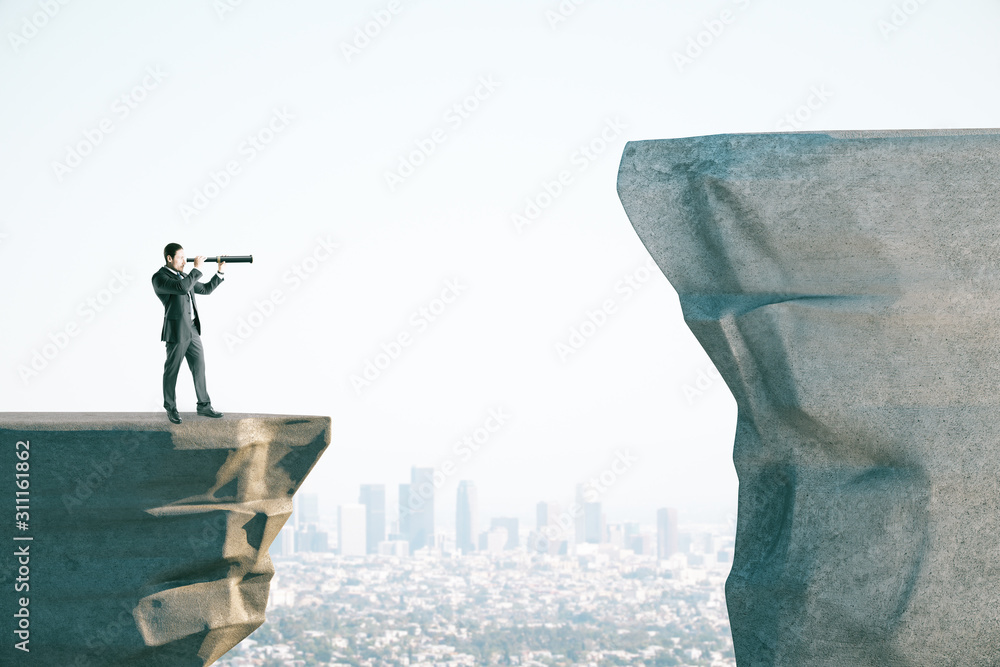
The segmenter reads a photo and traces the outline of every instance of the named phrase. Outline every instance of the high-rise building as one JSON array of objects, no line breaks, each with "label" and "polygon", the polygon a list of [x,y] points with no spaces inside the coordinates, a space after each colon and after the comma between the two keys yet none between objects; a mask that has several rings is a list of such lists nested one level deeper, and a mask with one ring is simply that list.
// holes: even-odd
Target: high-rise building
[{"label": "high-rise building", "polygon": [[398,534],[404,539],[409,540],[410,513],[409,504],[409,498],[410,484],[399,484],[398,503]]},{"label": "high-rise building", "polygon": [[408,512],[408,535],[411,553],[425,547],[434,547],[434,468],[420,468],[413,466],[411,470],[411,477],[406,508]]},{"label": "high-rise building", "polygon": [[319,510],[319,496],[314,493],[300,493],[293,496],[294,552],[322,552],[328,550],[327,539],[327,533],[319,528],[320,515]]},{"label": "high-rise building", "polygon": [[453,535],[444,533],[442,530],[434,534],[434,549],[438,552],[444,554],[450,554],[456,552],[455,539]]},{"label": "high-rise building", "polygon": [[548,525],[550,512],[549,507],[549,503],[543,502],[539,502],[536,506],[536,530],[541,531]]},{"label": "high-rise building", "polygon": [[506,544],[509,539],[509,531],[503,527],[495,527],[479,535],[479,547],[480,551],[486,551],[492,553],[499,553],[504,549]]},{"label": "high-rise building", "polygon": [[325,552],[329,550],[328,541],[328,532],[319,529],[316,523],[308,523],[305,528],[295,532],[295,552]]},{"label": "high-rise building", "polygon": [[678,552],[678,529],[677,510],[672,508],[660,508],[657,513],[657,557],[660,559],[666,559]]},{"label": "high-rise building", "polygon": [[625,528],[624,524],[615,523],[617,524],[608,524],[606,527],[606,542],[616,547],[623,548],[626,546],[625,541]]},{"label": "high-rise building", "polygon": [[303,530],[310,524],[318,524],[320,520],[319,509],[319,499],[317,494],[311,493],[301,493],[293,496],[295,523],[296,528]]},{"label": "high-rise building", "polygon": [[461,480],[458,485],[456,511],[456,549],[462,553],[469,553],[476,550],[476,538],[478,534],[478,495],[475,483],[468,480]]},{"label": "high-rise building", "polygon": [[585,484],[578,484],[576,488],[574,527],[574,541],[578,544],[586,542],[586,521],[585,506],[587,503],[585,497],[587,496]]},{"label": "high-rise building", "polygon": [[269,549],[269,554],[273,556],[290,556],[295,554],[295,528],[290,523],[286,523]]},{"label": "high-rise building", "polygon": [[366,527],[365,523],[366,509],[363,504],[346,504],[338,507],[338,546],[340,555],[353,556],[363,556],[366,552]]},{"label": "high-rise building", "polygon": [[656,556],[656,544],[655,535],[643,533],[638,535],[633,535],[626,539],[627,546],[633,550],[636,555]]},{"label": "high-rise building", "polygon": [[600,502],[589,502],[584,504],[583,508],[584,526],[584,542],[598,544],[605,542],[604,518]]},{"label": "high-rise building", "polygon": [[697,533],[696,542],[698,545],[701,552],[705,554],[712,554],[716,552],[715,543],[716,541],[714,536],[710,533],[704,532],[706,533]]},{"label": "high-rise building", "polygon": [[549,526],[558,526],[559,505],[557,503],[545,502],[539,502],[536,507],[536,530],[542,531]]},{"label": "high-rise building", "polygon": [[403,540],[394,540],[390,539],[380,543],[378,547],[378,554],[380,555],[400,557],[407,557],[409,554],[409,545],[407,541]]},{"label": "high-rise building", "polygon": [[502,548],[505,550],[510,549],[516,549],[519,545],[519,539],[518,535],[519,527],[517,517],[496,517],[491,520],[491,532],[496,529],[505,529],[507,532],[507,539]]},{"label": "high-rise building", "polygon": [[562,515],[560,505],[556,503],[546,502],[539,502],[536,507],[536,530],[528,535],[528,548],[533,552],[554,554],[567,553],[570,535],[567,531],[573,527],[569,511]]},{"label": "high-rise building", "polygon": [[386,539],[385,485],[381,484],[363,484],[360,489],[360,503],[366,507],[366,553],[371,554],[378,554],[378,544]]}]

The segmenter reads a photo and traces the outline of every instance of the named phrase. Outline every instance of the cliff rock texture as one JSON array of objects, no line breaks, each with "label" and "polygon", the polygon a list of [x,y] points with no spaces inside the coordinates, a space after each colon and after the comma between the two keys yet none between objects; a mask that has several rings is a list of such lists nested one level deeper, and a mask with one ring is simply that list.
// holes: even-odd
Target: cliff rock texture
[{"label": "cliff rock texture", "polygon": [[870,666],[1000,665],[1000,238],[1000,136],[995,129],[723,135],[628,143],[618,176],[618,193],[636,232],[679,295],[686,323],[719,369],[739,405],[733,457],[740,481],[736,552],[726,592],[738,665]]},{"label": "cliff rock texture", "polygon": [[266,550],[292,511],[292,496],[330,442],[330,418],[230,413],[219,420],[190,416],[180,425],[170,424],[163,413],[0,413],[6,512],[1,602],[5,638],[0,649],[0,664],[72,667],[123,666],[201,667],[210,664],[263,623],[273,565]]}]

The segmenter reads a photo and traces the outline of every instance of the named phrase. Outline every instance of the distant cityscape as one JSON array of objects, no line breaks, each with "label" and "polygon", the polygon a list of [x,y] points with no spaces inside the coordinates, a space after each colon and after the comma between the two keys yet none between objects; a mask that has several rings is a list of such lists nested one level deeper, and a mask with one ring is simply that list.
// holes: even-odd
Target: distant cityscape
[{"label": "distant cityscape", "polygon": [[636,521],[608,523],[601,503],[586,483],[577,485],[575,501],[565,506],[553,502],[541,501],[536,504],[534,527],[523,527],[519,518],[512,516],[490,517],[488,529],[481,530],[477,485],[471,480],[460,480],[457,490],[454,530],[445,531],[435,526],[435,469],[413,466],[409,483],[399,483],[396,519],[388,520],[386,484],[361,484],[357,502],[337,506],[335,533],[320,515],[318,494],[296,494],[293,515],[270,548],[270,554],[275,557],[306,553],[335,553],[345,556],[375,555],[405,557],[427,550],[441,554],[485,552],[494,554],[518,549],[555,555],[572,555],[577,544],[606,544],[630,550],[637,555],[667,559],[678,553],[692,553],[692,543],[699,542],[696,555],[727,563],[733,559],[733,536],[679,531],[677,509],[666,507],[657,509],[653,528]]},{"label": "distant cityscape", "polygon": [[337,506],[335,531],[320,516],[318,495],[298,494],[292,518],[271,547],[277,573],[271,583],[266,623],[217,663],[221,667],[441,666],[514,665],[554,667],[620,665],[736,667],[723,587],[733,558],[734,524],[679,524],[676,508],[660,507],[651,526],[635,522],[607,523],[601,504],[589,496],[586,484],[577,486],[575,501],[564,507],[545,501],[537,503],[534,524],[523,527],[515,516],[492,517],[481,531],[476,483],[465,479],[457,485],[454,530],[443,531],[435,525],[433,468],[412,467],[409,483],[400,484],[396,519],[387,522],[385,484],[362,484],[357,502]]}]

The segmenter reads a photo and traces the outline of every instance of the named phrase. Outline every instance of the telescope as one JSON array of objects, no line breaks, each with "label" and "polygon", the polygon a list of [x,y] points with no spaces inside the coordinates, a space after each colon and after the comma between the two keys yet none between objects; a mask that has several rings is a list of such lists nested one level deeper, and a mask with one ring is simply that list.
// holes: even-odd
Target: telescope
[{"label": "telescope", "polygon": [[[225,262],[226,263],[253,263],[253,255],[239,256],[232,256],[220,255],[218,256],[206,256],[205,261],[211,263]],[[193,257],[189,257],[187,261],[193,261]]]}]

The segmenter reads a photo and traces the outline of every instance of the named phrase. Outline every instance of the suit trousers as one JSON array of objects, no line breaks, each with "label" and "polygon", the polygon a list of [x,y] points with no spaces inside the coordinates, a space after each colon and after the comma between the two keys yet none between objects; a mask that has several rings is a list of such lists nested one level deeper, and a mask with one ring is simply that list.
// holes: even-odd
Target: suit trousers
[{"label": "suit trousers", "polygon": [[178,328],[178,342],[166,342],[166,358],[163,374],[163,384],[164,408],[168,410],[176,410],[175,390],[178,373],[183,359],[187,359],[188,366],[193,376],[197,400],[197,407],[201,409],[211,404],[206,385],[204,353],[200,336],[189,321],[188,326],[182,326]]}]

